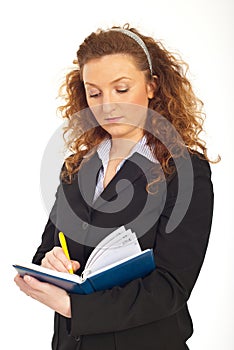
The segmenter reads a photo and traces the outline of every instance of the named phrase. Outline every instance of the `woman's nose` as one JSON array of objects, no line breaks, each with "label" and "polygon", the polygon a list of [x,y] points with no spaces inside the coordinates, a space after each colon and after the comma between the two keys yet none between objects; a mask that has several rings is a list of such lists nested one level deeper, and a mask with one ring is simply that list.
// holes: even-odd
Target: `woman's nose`
[{"label": "woman's nose", "polygon": [[110,102],[106,102],[102,103],[102,110],[104,114],[111,114],[111,111],[112,113],[115,109],[115,104]]},{"label": "woman's nose", "polygon": [[103,92],[102,105],[102,110],[104,114],[110,114],[115,108],[115,102],[111,96],[111,94],[110,93],[106,93],[104,94]]}]

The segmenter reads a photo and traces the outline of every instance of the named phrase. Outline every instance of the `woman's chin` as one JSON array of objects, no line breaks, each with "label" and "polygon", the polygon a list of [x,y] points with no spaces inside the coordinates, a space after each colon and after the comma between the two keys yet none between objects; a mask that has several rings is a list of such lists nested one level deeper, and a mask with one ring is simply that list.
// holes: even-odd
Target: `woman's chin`
[{"label": "woman's chin", "polygon": [[118,123],[109,123],[101,126],[113,137],[118,137],[122,136],[126,134],[130,131],[130,128],[125,125]]}]

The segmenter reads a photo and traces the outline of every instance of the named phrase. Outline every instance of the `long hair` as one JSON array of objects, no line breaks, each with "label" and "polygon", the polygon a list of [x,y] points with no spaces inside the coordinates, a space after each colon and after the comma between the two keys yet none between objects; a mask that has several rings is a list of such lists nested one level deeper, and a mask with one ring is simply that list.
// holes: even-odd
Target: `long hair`
[{"label": "long hair", "polygon": [[[171,159],[181,156],[183,148],[191,153],[198,152],[205,159],[209,161],[206,148],[206,143],[199,136],[203,129],[205,115],[202,111],[203,102],[195,96],[191,84],[187,78],[188,65],[165,48],[162,43],[157,41],[151,37],[145,36],[127,24],[123,28],[137,34],[144,42],[149,52],[152,63],[154,79],[150,73],[147,58],[139,44],[120,31],[106,30],[99,29],[88,36],[80,46],[77,52],[77,59],[73,62],[77,66],[67,74],[66,79],[60,89],[60,94],[66,103],[58,108],[62,116],[68,120],[67,126],[64,133],[66,137],[67,147],[73,154],[66,158],[62,176],[64,181],[71,182],[73,176],[79,169],[81,159],[91,153],[108,134],[100,125],[95,124],[94,119],[88,109],[83,79],[83,67],[88,61],[108,55],[123,53],[131,56],[140,71],[144,71],[146,80],[156,79],[156,90],[153,97],[149,102],[148,109],[154,111],[147,119],[147,130],[143,130],[147,139],[147,143],[160,163],[165,174],[170,174],[173,170]],[[157,115],[163,116],[168,123],[158,123]],[[160,181],[160,176],[156,176],[152,183],[148,187]],[[182,139],[184,147],[178,148],[179,141],[177,135]],[[170,124],[176,129],[176,134],[171,132]],[[160,141],[160,133],[164,133],[164,142]],[[170,152],[165,144],[171,144]]]}]

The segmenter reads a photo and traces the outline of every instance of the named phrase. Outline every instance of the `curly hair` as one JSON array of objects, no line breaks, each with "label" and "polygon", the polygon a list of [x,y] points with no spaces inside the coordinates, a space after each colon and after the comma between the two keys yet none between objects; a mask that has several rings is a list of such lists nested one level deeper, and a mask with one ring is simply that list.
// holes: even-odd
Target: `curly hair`
[{"label": "curly hair", "polygon": [[[123,53],[129,55],[133,58],[137,68],[145,73],[146,82],[156,78],[156,88],[153,98],[149,100],[148,108],[156,113],[151,113],[146,121],[147,127],[144,133],[147,139],[147,143],[160,163],[165,175],[173,172],[171,159],[182,155],[184,148],[191,153],[197,153],[204,159],[208,160],[206,144],[199,136],[203,128],[205,115],[202,111],[203,102],[195,96],[191,84],[187,78],[188,65],[165,48],[162,43],[150,37],[142,35],[138,30],[126,24],[123,28],[137,34],[144,42],[149,52],[152,61],[153,77],[150,73],[147,58],[139,44],[120,31],[107,30],[99,29],[88,36],[80,46],[77,52],[77,58],[73,63],[77,66],[67,74],[65,81],[60,89],[60,95],[66,103],[58,108],[62,115],[68,121],[64,134],[68,148],[73,154],[66,158],[62,176],[63,181],[71,182],[73,176],[79,169],[82,159],[96,149],[97,145],[109,134],[100,125],[96,125],[92,113],[88,111],[88,107],[82,75],[84,65],[89,61],[107,55]],[[161,123],[157,117],[159,115],[171,123]],[[160,176],[156,176],[154,180],[148,187],[156,183],[160,180]],[[178,147],[180,138],[183,142],[183,147]],[[177,133],[172,133],[170,125],[174,127]],[[164,142],[160,141],[162,133],[164,137]],[[165,145],[171,144],[170,151]],[[112,29],[121,27],[112,27]]]}]

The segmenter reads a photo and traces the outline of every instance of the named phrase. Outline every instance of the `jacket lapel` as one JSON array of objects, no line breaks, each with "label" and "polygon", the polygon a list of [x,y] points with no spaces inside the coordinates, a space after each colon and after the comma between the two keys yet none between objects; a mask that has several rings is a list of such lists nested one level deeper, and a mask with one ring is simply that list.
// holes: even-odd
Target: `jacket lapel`
[{"label": "jacket lapel", "polygon": [[138,179],[142,176],[149,176],[149,170],[156,165],[143,156],[135,152],[129,159],[127,159],[123,165],[117,173],[109,183],[101,194],[97,199],[93,205],[93,207],[95,210],[99,208],[107,202],[112,200],[116,198],[121,192],[125,190],[130,186]]},{"label": "jacket lapel", "polygon": [[102,166],[102,163],[96,151],[95,153],[89,160],[85,161],[83,161],[83,163],[78,173],[78,179],[77,177],[78,184],[78,188],[82,196],[89,207],[93,207],[93,199],[95,191],[98,173]]},{"label": "jacket lapel", "polygon": [[109,202],[117,197],[119,193],[125,190],[130,186],[138,179],[142,176],[146,175],[148,183],[150,180],[150,170],[156,165],[143,156],[135,152],[129,159],[127,159],[121,168],[106,187],[99,197],[93,202],[97,179],[99,171],[102,166],[102,163],[96,152],[88,161],[83,163],[74,182],[70,185],[65,185],[64,191],[68,201],[75,212],[80,212],[79,208],[81,203],[80,200],[85,204],[87,214],[90,215],[92,209],[96,210],[108,202]]}]

